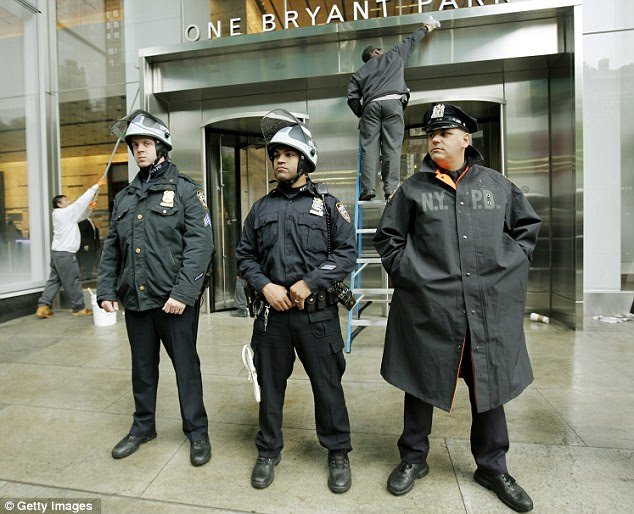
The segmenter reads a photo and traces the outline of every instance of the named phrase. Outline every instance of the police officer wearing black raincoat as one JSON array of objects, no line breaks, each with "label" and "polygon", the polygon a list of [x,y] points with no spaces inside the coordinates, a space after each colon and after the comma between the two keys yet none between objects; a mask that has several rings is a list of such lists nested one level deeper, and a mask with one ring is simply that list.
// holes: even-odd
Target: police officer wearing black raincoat
[{"label": "police officer wearing black raincoat", "polygon": [[256,437],[258,456],[250,478],[252,486],[260,489],[270,486],[274,477],[274,466],[280,462],[283,445],[282,416],[286,385],[292,371],[296,353],[303,365],[311,382],[314,397],[317,434],[321,445],[328,449],[329,478],[328,485],[334,493],[342,493],[350,489],[351,481],[348,453],[351,449],[349,420],[341,382],[345,367],[342,336],[335,297],[330,289],[336,281],[344,279],[354,268],[356,257],[354,230],[350,217],[341,203],[323,189],[324,185],[311,182],[307,175],[314,170],[317,163],[317,151],[310,130],[286,111],[276,109],[263,118],[262,127],[278,187],[256,202],[247,216],[237,251],[239,271],[250,287],[259,294],[258,306],[251,344],[261,392],[259,420],[260,429]]},{"label": "police officer wearing black raincoat", "polygon": [[142,444],[156,438],[155,411],[159,372],[160,341],[162,341],[175,369],[184,432],[190,441],[190,460],[193,466],[203,465],[212,457],[208,433],[208,421],[204,405],[200,365],[196,344],[200,297],[213,250],[211,221],[203,191],[193,180],[179,172],[167,155],[172,147],[170,134],[163,121],[140,109],[116,123],[113,129],[125,133],[125,139],[140,169],[134,180],[116,196],[110,226],[105,240],[98,273],[97,298],[99,305],[108,312],[117,311],[119,300],[125,308],[125,319],[132,357],[132,382],[135,406],[132,426],[129,433],[111,451],[115,460],[129,456]]},{"label": "police officer wearing black raincoat", "polygon": [[505,456],[510,446],[503,404],[520,394],[533,380],[523,329],[528,272],[541,221],[521,191],[500,173],[477,163],[482,157],[470,144],[470,133],[477,131],[477,121],[451,104],[437,104],[426,112],[423,120],[428,137],[428,150],[419,173],[407,179],[388,202],[373,241],[395,288],[388,321],[381,373],[386,380],[405,392],[403,432],[398,442],[401,460],[388,479],[388,490],[397,496],[411,491],[415,480],[428,474],[427,458],[434,406],[451,411],[459,376],[463,378],[469,387],[472,414],[471,449],[477,465],[474,480],[495,492],[504,503],[518,511],[532,510],[532,500],[508,473]]}]

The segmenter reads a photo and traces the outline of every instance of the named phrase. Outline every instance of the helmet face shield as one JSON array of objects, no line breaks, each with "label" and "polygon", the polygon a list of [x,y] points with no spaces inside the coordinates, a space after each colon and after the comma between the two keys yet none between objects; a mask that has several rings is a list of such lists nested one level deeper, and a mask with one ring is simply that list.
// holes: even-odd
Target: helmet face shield
[{"label": "helmet face shield", "polygon": [[304,167],[303,171],[310,173],[315,169],[317,162],[318,154],[316,146],[311,133],[304,123],[300,121],[288,111],[281,109],[276,109],[264,116],[262,120],[261,125],[263,136],[267,145],[267,151],[270,159],[273,160],[273,155],[274,151],[277,146],[284,146],[289,147],[295,150],[303,157]]}]

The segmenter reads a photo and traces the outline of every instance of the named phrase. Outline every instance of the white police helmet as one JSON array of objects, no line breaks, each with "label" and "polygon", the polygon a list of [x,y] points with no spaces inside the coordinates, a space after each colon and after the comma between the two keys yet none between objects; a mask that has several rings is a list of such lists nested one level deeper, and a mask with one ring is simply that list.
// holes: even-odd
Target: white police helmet
[{"label": "white police helmet", "polygon": [[300,121],[288,111],[281,109],[276,109],[265,115],[262,121],[262,130],[264,138],[267,144],[267,150],[270,160],[273,161],[274,153],[277,146],[285,146],[296,150],[302,158],[298,172],[304,172],[309,173],[315,170],[318,159],[318,152],[311,132],[305,124]]},{"label": "white police helmet", "polygon": [[149,137],[155,140],[157,144],[157,156],[166,155],[172,148],[171,135],[167,126],[162,120],[146,111],[140,109],[134,111],[129,115],[117,121],[111,128],[111,132],[119,137],[124,137],[127,144],[131,149],[131,141],[133,136],[142,136]]}]

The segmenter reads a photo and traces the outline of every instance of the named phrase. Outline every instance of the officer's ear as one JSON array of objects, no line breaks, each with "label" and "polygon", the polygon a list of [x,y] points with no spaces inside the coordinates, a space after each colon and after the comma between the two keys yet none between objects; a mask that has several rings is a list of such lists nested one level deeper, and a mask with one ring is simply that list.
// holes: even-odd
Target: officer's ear
[{"label": "officer's ear", "polygon": [[466,149],[470,144],[471,140],[471,136],[468,132],[464,132],[463,137],[462,147]]}]

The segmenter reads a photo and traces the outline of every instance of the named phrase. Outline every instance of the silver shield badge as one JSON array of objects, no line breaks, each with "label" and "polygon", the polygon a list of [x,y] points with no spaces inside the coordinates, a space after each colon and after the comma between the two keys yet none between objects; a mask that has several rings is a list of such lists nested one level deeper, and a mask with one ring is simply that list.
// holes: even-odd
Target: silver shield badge
[{"label": "silver shield badge", "polygon": [[171,190],[167,190],[163,192],[163,196],[160,205],[164,207],[174,207],[174,205],[175,191]]}]

